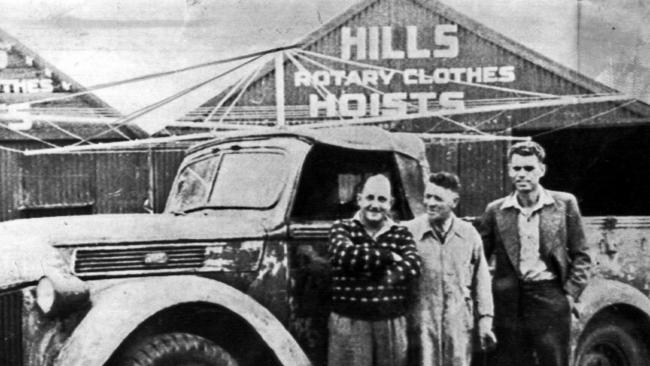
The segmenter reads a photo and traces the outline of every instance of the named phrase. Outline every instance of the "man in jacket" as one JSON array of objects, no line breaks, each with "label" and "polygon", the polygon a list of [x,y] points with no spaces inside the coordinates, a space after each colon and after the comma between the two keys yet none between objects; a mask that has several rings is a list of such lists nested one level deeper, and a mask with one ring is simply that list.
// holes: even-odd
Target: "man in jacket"
[{"label": "man in jacket", "polygon": [[460,182],[456,175],[444,172],[431,174],[425,187],[424,198],[426,213],[408,223],[407,226],[413,235],[422,263],[422,271],[419,282],[419,296],[412,315],[412,337],[414,342],[413,363],[423,366],[469,366],[473,350],[474,341],[477,337],[483,350],[495,344],[495,337],[492,331],[493,306],[490,275],[480,236],[471,224],[457,218],[453,212],[459,201]]},{"label": "man in jacket", "polygon": [[493,360],[496,365],[532,365],[536,363],[543,366],[568,366],[571,312],[576,311],[574,305],[587,282],[590,265],[580,211],[575,197],[568,193],[546,190],[539,183],[545,172],[545,151],[539,144],[530,141],[515,144],[508,150],[509,174],[515,189],[512,194],[489,204],[483,217],[480,229],[488,259],[493,253],[495,257],[495,271],[493,281],[493,290],[495,305],[495,331],[499,341]]},{"label": "man in jacket", "polygon": [[387,176],[375,175],[368,178],[357,198],[359,210],[352,219],[335,222],[330,231],[329,252],[332,269],[332,311],[329,321],[329,337],[328,366],[405,366],[407,361],[407,326],[405,317],[410,300],[409,284],[420,275],[420,261],[410,232],[390,219],[389,212],[393,203],[391,184]]}]

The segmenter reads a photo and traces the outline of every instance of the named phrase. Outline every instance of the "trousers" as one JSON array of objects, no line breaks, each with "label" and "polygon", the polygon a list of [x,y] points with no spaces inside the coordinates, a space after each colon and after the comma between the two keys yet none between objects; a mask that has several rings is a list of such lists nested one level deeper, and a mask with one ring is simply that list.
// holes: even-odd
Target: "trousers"
[{"label": "trousers", "polygon": [[328,366],[407,366],[407,322],[405,316],[391,319],[375,321],[369,321],[349,318],[332,312],[329,319],[329,333]]},{"label": "trousers", "polygon": [[519,365],[568,366],[571,319],[571,311],[569,303],[563,290],[558,281],[552,280],[520,284],[518,304],[516,314],[511,314],[516,318],[514,322],[509,322],[510,326],[506,327],[494,327],[497,339],[497,349],[492,355],[490,364],[501,366]]}]

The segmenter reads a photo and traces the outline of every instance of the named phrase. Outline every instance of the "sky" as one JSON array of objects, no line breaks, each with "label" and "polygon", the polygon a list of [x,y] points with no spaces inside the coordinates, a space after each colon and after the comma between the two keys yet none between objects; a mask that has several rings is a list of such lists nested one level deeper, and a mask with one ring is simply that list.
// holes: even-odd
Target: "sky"
[{"label": "sky", "polygon": [[[0,26],[80,83],[86,86],[167,70],[292,43],[342,12],[358,0],[21,0],[0,0]],[[597,80],[650,102],[650,26],[644,20],[650,18],[650,5],[643,0],[542,0],[441,0],[446,4],[487,26],[564,65],[577,70]],[[125,114],[163,98],[224,69],[215,67],[164,79],[96,92],[99,96]],[[159,113],[189,110],[215,94],[224,84],[215,84]],[[233,83],[236,75],[221,83]]]},{"label": "sky", "polygon": [[99,0],[26,0],[20,1],[2,0],[3,18],[27,19],[38,20],[55,18],[65,16],[73,16],[88,19],[118,19],[131,20],[154,19],[176,19],[185,9],[185,1],[173,0],[119,0],[115,1]]}]

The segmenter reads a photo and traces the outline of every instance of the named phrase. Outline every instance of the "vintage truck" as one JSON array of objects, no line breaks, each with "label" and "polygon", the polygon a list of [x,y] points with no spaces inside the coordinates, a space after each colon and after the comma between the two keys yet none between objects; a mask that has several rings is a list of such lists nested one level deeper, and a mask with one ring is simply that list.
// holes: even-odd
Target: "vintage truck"
[{"label": "vintage truck", "polygon": [[[387,132],[379,128],[352,127],[332,129],[236,133],[202,143],[190,150],[181,165],[163,213],[79,216],[16,220],[0,224],[0,365],[116,366],[175,365],[320,365],[325,363],[328,307],[328,263],[326,253],[328,228],[336,218],[350,217],[354,212],[355,193],[364,178],[373,173],[387,174],[394,183],[394,218],[405,221],[422,212],[423,179],[428,169],[423,142],[416,135]],[[597,267],[594,277],[581,298],[581,315],[573,324],[574,363],[583,366],[610,365],[647,365],[650,322],[649,277],[636,271],[648,267],[644,218],[586,218],[588,233]]]}]

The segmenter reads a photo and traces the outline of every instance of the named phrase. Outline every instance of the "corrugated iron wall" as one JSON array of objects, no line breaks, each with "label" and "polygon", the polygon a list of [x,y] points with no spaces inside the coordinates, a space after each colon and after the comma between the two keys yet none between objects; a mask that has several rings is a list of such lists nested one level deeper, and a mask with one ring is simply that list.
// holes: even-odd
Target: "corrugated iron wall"
[{"label": "corrugated iron wall", "polygon": [[54,155],[44,155],[29,157],[25,156],[21,160],[21,181],[19,193],[18,206],[19,210],[45,208],[59,206],[69,206],[92,205],[95,199],[95,177],[94,160],[84,155],[56,154]]},{"label": "corrugated iron wall", "polygon": [[506,194],[509,189],[507,181],[506,160],[506,151],[509,143],[492,141],[494,142],[469,142],[461,143],[459,149],[459,175],[463,186],[459,211],[460,215],[473,216],[481,215],[488,203]]},{"label": "corrugated iron wall", "polygon": [[77,211],[81,213],[111,213],[144,212],[144,202],[149,197],[155,212],[161,212],[164,208],[167,195],[178,167],[184,155],[184,149],[152,149],[142,151],[89,153],[79,154],[58,154],[27,156],[0,150],[0,166],[3,170],[0,180],[2,191],[1,214],[0,219],[5,220],[31,216],[25,213],[37,210],[58,210],[59,214],[70,214],[72,209],[86,207],[89,211]]},{"label": "corrugated iron wall", "polygon": [[431,172],[444,171],[448,171],[458,173],[459,161],[459,143],[455,142],[448,142],[441,141],[437,142],[431,142],[426,144],[426,155],[430,165]]},{"label": "corrugated iron wall", "polygon": [[18,201],[20,181],[19,160],[21,155],[17,153],[4,150],[0,150],[0,220],[4,221],[14,218],[16,214],[16,202]]},{"label": "corrugated iron wall", "polygon": [[459,176],[462,185],[461,198],[457,213],[462,216],[480,216],[489,202],[506,194],[509,186],[507,181],[506,160],[507,142],[445,142],[439,141],[426,144],[427,156],[432,172],[447,171],[455,173]]},{"label": "corrugated iron wall", "polygon": [[151,155],[152,159],[151,166],[153,167],[151,185],[152,189],[151,196],[153,200],[152,205],[155,212],[162,212],[164,207],[175,176],[179,166],[185,154],[184,150],[160,150],[155,152]]},{"label": "corrugated iron wall", "polygon": [[96,201],[94,211],[98,213],[111,213],[144,212],[143,204],[148,196],[149,178],[148,152],[129,152],[127,153],[118,153],[96,154],[94,158],[96,173]]}]

